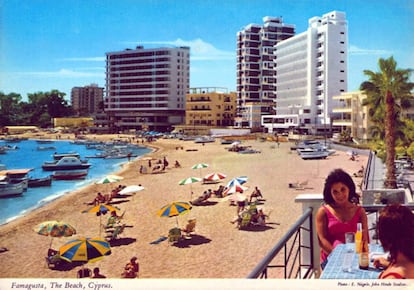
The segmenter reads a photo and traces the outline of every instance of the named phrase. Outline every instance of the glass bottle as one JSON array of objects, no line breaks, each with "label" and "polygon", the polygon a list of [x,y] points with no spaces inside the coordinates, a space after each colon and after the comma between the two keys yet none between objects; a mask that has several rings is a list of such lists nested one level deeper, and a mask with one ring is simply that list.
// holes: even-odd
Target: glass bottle
[{"label": "glass bottle", "polygon": [[359,223],[357,225],[357,230],[355,234],[355,252],[357,253],[361,253],[361,249],[362,233],[362,225],[363,224]]},{"label": "glass bottle", "polygon": [[369,267],[369,251],[368,244],[365,240],[362,244],[361,251],[359,254],[359,268],[365,270],[367,270]]}]

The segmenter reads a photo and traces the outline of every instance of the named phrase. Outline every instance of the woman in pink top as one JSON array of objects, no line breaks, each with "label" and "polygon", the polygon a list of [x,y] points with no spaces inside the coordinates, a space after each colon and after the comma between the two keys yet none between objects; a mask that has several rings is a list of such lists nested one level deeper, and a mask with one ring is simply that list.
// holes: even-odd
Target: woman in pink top
[{"label": "woman in pink top", "polygon": [[320,259],[322,270],[327,262],[327,257],[338,244],[345,243],[345,232],[356,232],[358,223],[362,223],[362,241],[369,241],[366,211],[359,205],[359,196],[356,192],[356,188],[351,176],[341,169],[334,169],[328,176],[325,181],[323,195],[325,204],[320,207],[316,215],[316,228],[321,252]]}]

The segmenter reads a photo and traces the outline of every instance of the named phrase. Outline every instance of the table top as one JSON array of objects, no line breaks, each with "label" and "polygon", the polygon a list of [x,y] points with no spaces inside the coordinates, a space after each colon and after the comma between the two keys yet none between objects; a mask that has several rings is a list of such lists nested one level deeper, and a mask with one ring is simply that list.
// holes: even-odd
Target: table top
[{"label": "table top", "polygon": [[[352,267],[351,272],[347,272],[343,270],[343,263],[346,252],[347,253],[346,249],[345,244],[338,244],[334,249],[328,257],[328,261],[319,279],[377,279],[379,275],[382,270],[374,268],[371,261],[370,262],[368,270],[359,269],[358,254],[354,252],[352,254]],[[370,253],[374,252],[379,253],[384,253],[383,248],[378,244],[370,244],[369,249]]]}]

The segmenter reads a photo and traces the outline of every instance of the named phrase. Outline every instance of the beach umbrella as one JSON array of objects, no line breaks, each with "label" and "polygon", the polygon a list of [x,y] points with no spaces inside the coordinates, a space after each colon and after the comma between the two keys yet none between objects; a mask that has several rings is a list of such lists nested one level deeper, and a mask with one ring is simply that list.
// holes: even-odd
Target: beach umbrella
[{"label": "beach umbrella", "polygon": [[209,167],[208,166],[208,164],[203,163],[199,163],[194,165],[190,168],[193,169],[199,169],[200,171],[200,178],[201,176],[201,169]]},{"label": "beach umbrella", "polygon": [[238,192],[242,193],[243,192],[248,188],[241,185],[237,184],[236,184],[232,186],[227,189],[223,192],[223,195],[226,195]]},{"label": "beach umbrella", "polygon": [[190,192],[192,195],[192,184],[198,182],[199,182],[203,179],[196,177],[189,177],[184,179],[179,182],[179,185],[186,185],[190,184]]},{"label": "beach umbrella", "polygon": [[232,187],[234,185],[241,185],[247,182],[248,177],[246,176],[241,176],[234,178],[228,182],[229,183],[225,186],[228,187]]},{"label": "beach umbrella", "polygon": [[89,209],[82,211],[82,213],[95,213],[98,217],[99,215],[99,235],[101,235],[101,231],[102,225],[101,216],[106,214],[106,213],[119,210],[119,208],[106,204],[99,204]]},{"label": "beach umbrella", "polygon": [[68,237],[73,235],[76,234],[76,229],[68,223],[60,221],[46,221],[37,225],[34,229],[35,232],[41,235],[46,236],[50,236],[51,240],[49,248],[51,248],[52,244],[53,238],[58,237]]},{"label": "beach umbrella", "polygon": [[158,209],[157,215],[161,217],[176,217],[176,223],[178,227],[178,216],[181,215],[188,213],[192,208],[191,204],[187,202],[179,201],[175,202],[173,202],[164,206],[159,210]]},{"label": "beach umbrella", "polygon": [[128,185],[130,186],[126,186],[125,188],[118,192],[118,194],[122,195],[125,194],[130,194],[135,193],[141,191],[145,189],[143,186],[139,185]]},{"label": "beach umbrella", "polygon": [[200,181],[203,179],[196,177],[189,177],[184,179],[179,182],[179,185],[185,185],[195,183]]},{"label": "beach umbrella", "polygon": [[106,184],[118,182],[123,179],[123,177],[115,175],[108,175],[104,177],[95,182],[97,184]]},{"label": "beach umbrella", "polygon": [[111,253],[111,249],[109,243],[103,239],[99,238],[80,238],[68,242],[59,248],[59,253],[60,257],[70,262],[76,261],[85,262],[96,261]]},{"label": "beach umbrella", "polygon": [[218,172],[214,173],[207,174],[204,178],[204,180],[212,181],[216,181],[221,180],[226,178],[226,175],[222,173]]},{"label": "beach umbrella", "polygon": [[95,213],[98,215],[96,216],[107,214],[105,213],[119,210],[119,208],[106,204],[99,204],[89,209],[82,211],[82,213]]}]

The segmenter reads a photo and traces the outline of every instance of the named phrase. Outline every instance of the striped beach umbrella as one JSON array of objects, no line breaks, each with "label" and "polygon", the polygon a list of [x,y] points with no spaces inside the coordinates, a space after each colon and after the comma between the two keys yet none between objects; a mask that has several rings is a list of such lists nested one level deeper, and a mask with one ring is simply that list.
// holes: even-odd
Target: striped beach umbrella
[{"label": "striped beach umbrella", "polygon": [[111,249],[109,243],[103,239],[99,238],[80,238],[78,239],[72,240],[60,247],[59,252],[60,257],[70,262],[76,261],[87,262],[92,261],[96,261],[111,253]]},{"label": "striped beach umbrella", "polygon": [[99,204],[87,210],[82,211],[82,213],[96,213],[97,215],[106,214],[106,213],[119,210],[119,208],[111,206],[112,205],[104,204]]},{"label": "striped beach umbrella", "polygon": [[248,177],[246,176],[241,176],[234,178],[228,182],[229,183],[225,186],[227,187],[231,187],[235,185],[241,185],[247,182]]},{"label": "striped beach umbrella", "polygon": [[218,172],[214,173],[207,174],[204,178],[204,180],[212,181],[216,181],[221,180],[226,178],[226,175],[222,173]]},{"label": "striped beach umbrella", "polygon": [[193,191],[192,193],[192,184],[198,182],[199,182],[203,179],[196,177],[189,177],[184,179],[179,182],[179,185],[186,185],[190,184],[190,194],[192,195]]},{"label": "striped beach umbrella", "polygon": [[248,188],[241,185],[237,184],[234,185],[225,190],[223,193],[224,196],[230,194],[238,192],[241,193],[243,192]]},{"label": "striped beach umbrella", "polygon": [[196,177],[189,177],[184,179],[179,182],[179,185],[185,185],[194,183],[199,182],[203,179]]},{"label": "striped beach umbrella", "polygon": [[164,206],[159,210],[158,209],[157,215],[161,217],[176,217],[176,222],[178,227],[178,221],[177,217],[184,214],[188,213],[192,208],[191,204],[187,202],[179,201],[175,202],[173,202]]},{"label": "striped beach umbrella", "polygon": [[82,213],[95,213],[98,217],[99,215],[99,235],[101,235],[102,223],[102,215],[105,215],[106,213],[116,211],[120,209],[107,204],[99,204],[89,209],[82,211]]},{"label": "striped beach umbrella", "polygon": [[199,163],[194,165],[190,168],[193,169],[199,169],[200,171],[200,178],[201,176],[201,169],[206,168],[210,165],[203,163]]}]

